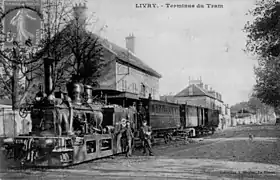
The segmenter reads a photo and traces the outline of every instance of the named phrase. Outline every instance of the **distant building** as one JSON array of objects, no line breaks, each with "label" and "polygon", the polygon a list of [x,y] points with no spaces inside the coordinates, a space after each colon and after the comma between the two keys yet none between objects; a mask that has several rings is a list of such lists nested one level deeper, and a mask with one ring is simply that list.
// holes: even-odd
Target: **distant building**
[{"label": "distant building", "polygon": [[179,103],[186,103],[190,105],[200,106],[206,108],[218,110],[222,111],[222,105],[223,103],[221,94],[214,91],[209,85],[203,84],[202,80],[201,79],[199,80],[189,80],[189,86],[188,86],[180,92],[174,96],[175,100]]},{"label": "distant building", "polygon": [[160,96],[160,100],[163,101],[173,103],[177,103],[177,102],[173,95],[162,95],[164,96]]}]

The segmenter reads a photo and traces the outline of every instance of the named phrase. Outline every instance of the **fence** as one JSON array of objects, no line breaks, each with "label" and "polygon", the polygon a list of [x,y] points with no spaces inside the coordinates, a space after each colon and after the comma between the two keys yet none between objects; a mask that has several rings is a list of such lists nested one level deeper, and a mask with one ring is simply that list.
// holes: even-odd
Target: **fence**
[{"label": "fence", "polygon": [[24,118],[20,117],[18,111],[14,111],[10,108],[1,108],[0,111],[0,136],[3,137],[12,137],[16,136],[20,134],[26,134],[30,132],[31,130],[31,124],[30,114],[29,114]]}]

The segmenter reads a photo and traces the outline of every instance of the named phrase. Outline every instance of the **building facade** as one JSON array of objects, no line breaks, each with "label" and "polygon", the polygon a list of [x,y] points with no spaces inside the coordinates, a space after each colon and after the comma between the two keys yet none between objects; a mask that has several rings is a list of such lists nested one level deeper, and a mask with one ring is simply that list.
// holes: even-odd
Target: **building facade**
[{"label": "building facade", "polygon": [[104,58],[107,63],[102,74],[98,80],[99,84],[99,88],[95,88],[95,91],[101,91],[109,94],[113,93],[115,97],[119,96],[125,98],[132,98],[136,99],[141,98],[148,98],[150,94],[153,99],[160,100],[159,91],[159,82],[161,75],[147,65],[134,54],[134,42],[135,36],[131,35],[126,38],[127,42],[127,46],[126,49],[119,46],[106,40],[105,40],[103,44],[104,50]]},{"label": "building facade", "polygon": [[189,82],[189,86],[188,86],[180,92],[174,96],[174,99],[179,103],[180,103],[198,106],[215,110],[220,110],[222,102],[221,99],[218,98],[219,94],[214,92],[211,88],[209,91],[209,87],[208,85],[204,85],[201,80],[194,80]]}]

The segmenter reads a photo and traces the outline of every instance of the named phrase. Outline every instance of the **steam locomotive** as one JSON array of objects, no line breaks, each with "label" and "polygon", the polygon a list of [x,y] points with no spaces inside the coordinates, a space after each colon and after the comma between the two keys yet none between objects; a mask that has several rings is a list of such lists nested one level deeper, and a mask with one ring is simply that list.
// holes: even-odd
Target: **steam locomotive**
[{"label": "steam locomotive", "polygon": [[94,102],[91,95],[92,89],[90,86],[84,86],[84,98],[81,97],[83,91],[80,84],[73,84],[72,91],[67,94],[72,94],[72,98],[61,92],[55,95],[37,97],[35,102],[31,110],[32,128],[32,132],[27,135],[21,135],[14,138],[5,139],[4,142],[11,158],[20,161],[22,165],[26,166],[47,167],[58,167],[67,166],[103,157],[110,156],[114,154],[122,153],[122,150],[118,150],[116,137],[114,134],[120,126],[121,119],[125,118],[130,120],[133,127],[135,121],[134,119],[136,112],[134,108],[124,108],[117,105],[106,105],[99,102]]}]

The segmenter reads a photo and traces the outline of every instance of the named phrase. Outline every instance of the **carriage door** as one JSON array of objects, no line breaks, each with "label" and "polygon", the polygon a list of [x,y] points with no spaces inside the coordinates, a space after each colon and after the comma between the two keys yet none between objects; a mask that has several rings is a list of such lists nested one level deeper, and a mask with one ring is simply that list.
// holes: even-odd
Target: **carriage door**
[{"label": "carriage door", "polygon": [[205,125],[207,126],[208,124],[209,126],[208,117],[209,119],[208,114],[208,109],[204,109]]}]

